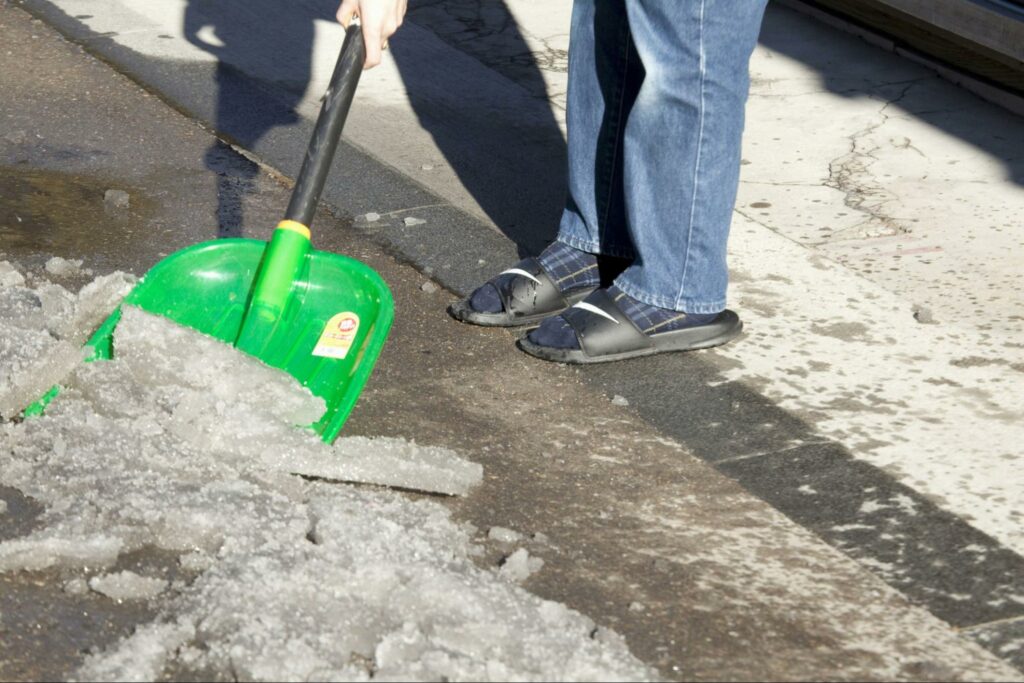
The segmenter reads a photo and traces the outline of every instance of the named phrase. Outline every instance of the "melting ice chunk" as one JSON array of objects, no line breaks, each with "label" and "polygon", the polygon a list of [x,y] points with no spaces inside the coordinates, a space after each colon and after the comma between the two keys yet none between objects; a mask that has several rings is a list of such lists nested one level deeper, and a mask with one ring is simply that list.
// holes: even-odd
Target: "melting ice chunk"
[{"label": "melting ice chunk", "polygon": [[408,489],[454,495],[463,495],[482,481],[483,469],[479,464],[465,460],[452,451],[442,447],[421,446],[406,440],[391,438],[344,437],[336,441],[332,453],[308,451],[300,454],[293,454],[281,460],[279,466],[294,473],[344,481],[373,483]]},{"label": "melting ice chunk", "polygon": [[123,571],[118,573],[95,576],[88,581],[88,586],[94,591],[115,600],[144,600],[160,594],[167,588],[168,584],[166,580],[142,576],[130,571]]},{"label": "melting ice chunk", "polygon": [[488,533],[488,538],[497,542],[510,544],[518,542],[522,539],[522,535],[516,531],[498,526],[489,528]]},{"label": "melting ice chunk", "polygon": [[86,286],[75,297],[57,285],[46,284],[33,291],[19,287],[0,290],[0,322],[5,323],[5,332],[0,340],[0,390],[0,418],[11,419],[55,385],[60,384],[82,362],[82,346],[93,332],[110,315],[134,284],[134,277],[121,273],[115,273],[95,280]]},{"label": "melting ice chunk", "polygon": [[7,261],[0,261],[0,287],[22,286],[25,282],[24,276],[20,273],[14,265]]},{"label": "melting ice chunk", "polygon": [[507,557],[500,566],[499,573],[504,577],[515,582],[521,582],[526,580],[532,574],[538,571],[543,567],[544,563],[543,559],[535,557],[531,557],[526,549],[520,548]]},{"label": "melting ice chunk", "polygon": [[70,277],[91,272],[82,268],[83,260],[79,259],[65,259],[58,256],[54,256],[47,261],[45,265],[46,272],[57,277]]}]

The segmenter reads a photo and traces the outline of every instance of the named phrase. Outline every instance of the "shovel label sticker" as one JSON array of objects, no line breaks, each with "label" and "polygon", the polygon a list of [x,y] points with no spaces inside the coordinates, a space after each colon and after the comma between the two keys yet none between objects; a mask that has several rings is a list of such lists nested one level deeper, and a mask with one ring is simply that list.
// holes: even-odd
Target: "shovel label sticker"
[{"label": "shovel label sticker", "polygon": [[360,321],[358,315],[352,312],[342,312],[332,317],[326,325],[311,355],[339,359],[344,359],[352,346],[359,328]]}]

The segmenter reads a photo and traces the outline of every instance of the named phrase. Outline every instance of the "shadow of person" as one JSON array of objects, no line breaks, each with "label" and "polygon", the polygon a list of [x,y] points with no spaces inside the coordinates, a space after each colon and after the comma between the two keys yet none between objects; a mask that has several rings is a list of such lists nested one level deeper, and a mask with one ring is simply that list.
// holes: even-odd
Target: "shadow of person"
[{"label": "shadow of person", "polygon": [[[184,34],[188,41],[217,58],[215,78],[217,88],[215,126],[218,131],[230,131],[239,146],[248,150],[270,130],[278,126],[293,126],[299,119],[296,109],[304,95],[311,77],[314,19],[333,18],[333,12],[310,12],[310,3],[302,3],[301,11],[293,11],[290,3],[243,0],[188,0],[184,21]],[[216,140],[204,156],[206,167],[217,175],[218,237],[236,237],[242,234],[244,197],[255,192],[256,164],[239,155],[222,141]],[[268,95],[270,85],[277,107],[252,107],[251,102],[264,100]],[[254,72],[270,82],[262,83],[253,79]]]},{"label": "shadow of person", "polygon": [[[566,53],[556,50],[533,52],[503,0],[423,0],[412,2],[404,26],[391,42],[391,51],[414,113],[461,184],[492,223],[525,253],[538,251],[553,238],[565,199],[566,149],[561,129],[549,104],[547,90],[538,59],[549,69],[565,68]],[[188,41],[217,58],[216,130],[230,131],[234,142],[249,150],[274,127],[293,125],[298,121],[297,109],[311,83],[315,21],[334,21],[338,0],[188,0],[183,27]],[[252,191],[257,167],[238,162],[228,146],[218,142],[207,151],[206,166],[218,175],[219,236],[239,235],[244,196]],[[494,70],[507,77],[494,79]]]},{"label": "shadow of person", "polygon": [[[421,30],[416,36],[404,26],[391,43],[391,52],[413,109],[422,128],[427,131],[464,188],[496,227],[519,247],[520,256],[538,252],[554,238],[566,197],[567,150],[562,131],[551,107],[543,70],[562,71],[567,70],[567,51],[543,46],[531,47],[504,0],[412,0],[405,21]],[[430,48],[438,39],[454,49],[442,63],[429,63],[424,53],[443,54]],[[569,25],[551,28],[553,33],[568,33]],[[494,78],[494,71],[506,78]]]}]

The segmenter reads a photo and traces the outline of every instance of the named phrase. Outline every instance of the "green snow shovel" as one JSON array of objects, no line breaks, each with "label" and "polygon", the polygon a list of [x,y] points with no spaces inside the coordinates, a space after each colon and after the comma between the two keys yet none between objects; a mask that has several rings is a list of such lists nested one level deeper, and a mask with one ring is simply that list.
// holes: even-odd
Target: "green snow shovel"
[{"label": "green snow shovel", "polygon": [[[358,26],[349,28],[284,219],[277,227],[269,243],[250,239],[222,239],[194,245],[162,259],[139,282],[123,301],[233,345],[270,365],[285,371],[326,402],[327,412],[312,426],[327,443],[336,439],[372,370],[393,321],[393,299],[381,277],[369,267],[353,259],[311,249],[309,230],[362,69],[366,49]],[[87,361],[114,357],[113,333],[121,314],[117,309],[87,342]],[[40,414],[60,389],[55,387],[24,411],[26,416]]]}]

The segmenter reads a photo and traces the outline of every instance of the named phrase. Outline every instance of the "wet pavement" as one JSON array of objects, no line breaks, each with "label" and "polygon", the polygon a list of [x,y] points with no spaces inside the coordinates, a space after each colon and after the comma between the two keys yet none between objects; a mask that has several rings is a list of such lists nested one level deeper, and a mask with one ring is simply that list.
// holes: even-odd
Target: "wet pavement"
[{"label": "wet pavement", "polygon": [[[124,243],[135,238],[134,229],[145,222],[149,202],[141,191],[132,186],[87,175],[66,174],[56,171],[43,171],[14,166],[0,167],[0,245],[4,252],[14,258],[29,258],[43,254],[51,254],[65,258],[76,258],[78,254],[102,252],[100,242]],[[121,191],[127,191],[132,198],[130,207],[116,208],[104,200],[107,191],[113,189],[116,184]],[[116,255],[103,256],[104,265],[114,265],[117,261]]]},{"label": "wet pavement", "polygon": [[[79,570],[50,570],[0,574],[0,644],[0,679],[11,681],[67,680],[87,654],[101,650],[132,634],[136,625],[150,621],[158,615],[161,601],[172,599],[178,589],[174,582],[186,582],[192,577],[180,568],[177,554],[153,551],[122,555],[115,566],[94,571],[86,567]],[[157,599],[149,601],[113,600],[90,590],[82,582],[94,575],[125,570],[152,576],[158,575],[172,582],[171,588]],[[22,511],[8,511],[16,521],[24,519]]]},{"label": "wet pavement", "polygon": [[[512,528],[527,535],[529,551],[546,562],[526,586],[546,598],[562,601],[625,635],[633,652],[669,678],[705,680],[837,679],[996,680],[1021,676],[948,625],[973,626],[977,640],[1012,656],[1013,632],[985,630],[979,620],[964,622],[912,605],[905,596],[804,527],[823,533],[835,525],[820,504],[806,513],[777,494],[791,483],[773,484],[763,473],[792,471],[794,466],[757,459],[802,447],[792,456],[833,448],[813,427],[764,398],[756,384],[730,379],[728,356],[659,361],[659,370],[687,378],[686,389],[703,407],[679,421],[677,411],[657,412],[673,400],[649,387],[624,385],[615,371],[579,372],[530,360],[514,350],[512,334],[457,325],[442,312],[453,295],[420,287],[432,277],[454,289],[474,276],[419,261],[415,251],[434,247],[439,223],[456,243],[467,220],[418,187],[389,182],[389,170],[348,148],[335,182],[349,181],[360,164],[376,169],[368,180],[381,185],[370,199],[356,191],[336,216],[321,211],[314,230],[317,247],[354,255],[381,272],[395,293],[398,314],[394,334],[347,429],[352,434],[400,436],[452,448],[485,466],[485,484],[467,499],[447,501],[457,516],[479,528],[485,565],[498,562],[511,548],[484,538],[492,525]],[[0,109],[4,127],[0,134],[0,252],[32,269],[54,253],[80,259],[99,273],[118,267],[140,274],[162,255],[196,241],[227,235],[267,236],[287,200],[287,184],[137,86],[19,10],[0,8],[1,45],[33,44],[33,59],[12,69],[9,53],[0,64],[0,91],[15,94]],[[62,586],[79,573],[28,573],[0,576],[0,679],[66,678],[88,650],[114,641],[152,616],[152,607],[119,605],[99,595],[71,596]],[[10,489],[0,490],[9,510],[0,520],[0,539],[25,533],[39,509]],[[392,202],[380,227],[356,230],[348,217]],[[149,571],[186,581],[164,557],[144,554],[121,563],[145,563]],[[103,197],[109,188],[128,191],[132,205],[113,214]],[[1003,565],[1008,574],[988,591],[1021,580],[1013,552]],[[800,522],[794,522],[707,463],[714,463]],[[880,480],[870,467],[853,493],[869,492]],[[401,223],[406,215],[429,220],[418,231]],[[807,480],[798,485],[825,491],[829,480]],[[849,454],[839,446],[830,462],[849,463]],[[897,504],[911,490],[882,491]],[[497,252],[482,249],[480,260],[498,263]],[[757,475],[741,468],[755,460],[765,468]],[[626,408],[608,400],[613,392],[629,399]]]}]

